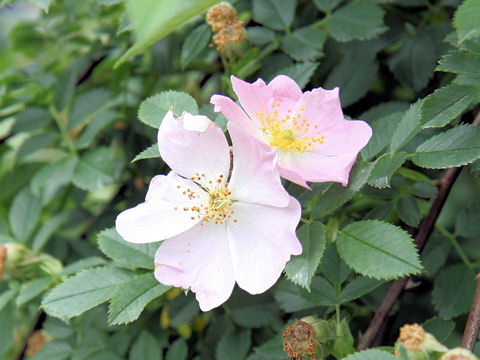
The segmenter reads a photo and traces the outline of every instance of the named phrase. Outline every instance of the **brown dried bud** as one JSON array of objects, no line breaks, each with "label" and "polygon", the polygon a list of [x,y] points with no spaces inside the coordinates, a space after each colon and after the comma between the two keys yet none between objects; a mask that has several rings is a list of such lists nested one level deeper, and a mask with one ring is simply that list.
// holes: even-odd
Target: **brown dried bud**
[{"label": "brown dried bud", "polygon": [[316,342],[315,340],[316,332],[313,326],[306,322],[299,320],[288,326],[283,335],[284,340],[283,347],[284,351],[291,357],[296,360],[301,360],[303,355],[310,355],[312,360],[316,350]]},{"label": "brown dried bud", "polygon": [[433,352],[444,352],[448,350],[447,348],[436,340],[434,336],[428,333],[418,324],[406,324],[400,328],[400,332],[399,337],[395,345],[395,353],[398,357],[402,352],[406,352],[408,359],[413,360],[424,360],[429,359],[429,354]]},{"label": "brown dried bud", "polygon": [[6,260],[7,252],[6,248],[1,243],[0,246],[0,282],[2,279],[3,271],[5,260]]},{"label": "brown dried bud", "polygon": [[478,360],[478,358],[469,351],[467,349],[461,348],[455,348],[450,350],[441,356],[438,360]]},{"label": "brown dried bud", "polygon": [[208,9],[206,21],[211,27],[213,32],[216,33],[212,38],[214,43],[217,47],[217,50],[222,53],[225,53],[230,44],[239,42],[245,40],[243,25],[243,22],[238,20],[236,10],[228,3],[222,2]]},{"label": "brown dried bud", "polygon": [[32,356],[36,353],[43,348],[47,341],[41,330],[40,330],[33,332],[29,338],[27,340],[27,347],[25,353],[28,356]]},{"label": "brown dried bud", "polygon": [[399,334],[398,341],[403,343],[403,344],[408,350],[415,351],[419,350],[420,344],[424,341],[426,334],[425,330],[421,326],[417,324],[406,324],[400,328]]}]

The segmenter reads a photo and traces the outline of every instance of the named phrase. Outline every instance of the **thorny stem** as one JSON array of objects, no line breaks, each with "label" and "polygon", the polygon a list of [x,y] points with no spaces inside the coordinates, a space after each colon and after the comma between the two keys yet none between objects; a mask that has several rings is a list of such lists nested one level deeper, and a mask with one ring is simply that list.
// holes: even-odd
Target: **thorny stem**
[{"label": "thorny stem", "polygon": [[477,284],[476,290],[464,332],[461,345],[463,347],[472,352],[478,335],[480,324],[480,274],[477,274],[476,278]]},{"label": "thorny stem", "polygon": [[[415,244],[418,249],[419,253],[421,253],[429,237],[433,231],[435,224],[449,194],[452,187],[461,171],[461,167],[457,167],[448,169],[438,183],[439,190],[437,196],[424,220],[421,224],[415,237]],[[383,324],[386,320],[394,304],[396,303],[409,279],[407,276],[394,281],[376,313],[373,318],[368,328],[360,340],[356,350],[363,350],[371,347],[376,338],[380,336],[381,329]],[[480,121],[480,111],[478,111],[473,121],[472,125],[477,125]],[[479,325],[477,322],[477,332]]]}]

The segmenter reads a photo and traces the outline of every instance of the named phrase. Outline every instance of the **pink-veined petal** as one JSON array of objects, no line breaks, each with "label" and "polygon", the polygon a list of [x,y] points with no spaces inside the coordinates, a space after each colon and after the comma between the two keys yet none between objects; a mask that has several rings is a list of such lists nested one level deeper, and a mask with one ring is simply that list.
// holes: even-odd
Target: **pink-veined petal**
[{"label": "pink-veined petal", "polygon": [[[229,147],[226,139],[221,129],[212,122],[206,116],[195,116],[185,113],[176,120],[170,110],[165,116],[159,128],[158,137],[159,152],[165,162],[178,174],[187,178],[191,178],[195,177],[197,182],[207,186],[208,180],[215,181],[222,175],[225,180],[228,175],[230,164],[230,160]],[[194,125],[194,121],[199,121],[198,125]]]},{"label": "pink-veined petal", "polygon": [[238,222],[229,220],[227,224],[229,241],[235,279],[240,287],[251,294],[262,293],[276,283],[291,255],[299,255],[303,251],[295,232],[296,227],[300,219],[301,209],[299,202],[291,196],[289,206],[281,208],[254,204],[238,203],[233,203],[234,217]]},{"label": "pink-veined petal", "polygon": [[280,180],[280,176],[276,165],[277,159],[277,155],[275,151],[265,151],[257,141],[245,134],[239,126],[230,121],[227,125],[233,144],[233,170],[229,184],[229,188],[232,193],[232,200],[281,207],[287,206],[290,200],[288,194],[283,187]]},{"label": "pink-veined petal", "polygon": [[275,97],[286,98],[296,101],[302,96],[302,91],[298,85],[294,80],[289,77],[285,75],[277,75],[268,85],[268,87],[273,90],[273,94]]},{"label": "pink-veined petal", "polygon": [[164,241],[156,252],[155,261],[155,276],[160,283],[190,289],[195,293],[201,309],[207,311],[219,306],[228,299],[233,289],[235,282],[227,236],[226,226],[222,224],[216,224],[208,222],[203,225],[198,225],[182,234]]},{"label": "pink-veined petal", "polygon": [[261,105],[266,106],[274,100],[273,90],[268,88],[263,80],[259,79],[253,83],[249,83],[237,78],[232,75],[231,78],[232,86],[236,94],[241,105],[251,119],[256,119],[257,117],[254,113],[261,111]]},{"label": "pink-veined petal", "polygon": [[[195,211],[184,211],[184,207],[193,207],[205,200],[200,196],[204,191],[192,182],[184,179],[171,172],[167,176],[163,175],[155,176],[150,183],[145,202],[124,211],[117,216],[115,224],[117,231],[123,239],[129,242],[141,244],[161,241],[186,231],[199,223],[200,219]],[[195,199],[182,194],[187,188],[198,195]]]}]

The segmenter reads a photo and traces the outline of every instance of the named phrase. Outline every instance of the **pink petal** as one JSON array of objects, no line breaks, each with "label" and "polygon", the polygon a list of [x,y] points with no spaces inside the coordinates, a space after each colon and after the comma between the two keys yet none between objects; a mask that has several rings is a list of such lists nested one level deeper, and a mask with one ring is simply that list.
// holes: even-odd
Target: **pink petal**
[{"label": "pink petal", "polygon": [[302,117],[307,119],[311,126],[318,125],[322,131],[338,121],[343,121],[344,119],[339,96],[339,89],[335,88],[332,90],[326,90],[321,88],[317,88],[310,91],[308,91],[303,94],[299,102],[305,105],[305,109],[301,112]]},{"label": "pink petal", "polygon": [[281,208],[254,204],[234,203],[232,207],[236,221],[228,221],[228,235],[235,279],[241,288],[252,294],[262,293],[272,286],[278,279],[291,255],[299,255],[302,251],[301,245],[295,233],[296,227],[300,219],[301,209],[299,202],[291,196],[288,207]]},{"label": "pink petal", "polygon": [[227,237],[226,225],[222,224],[205,223],[204,225],[199,225],[182,234],[164,241],[156,252],[155,261],[155,276],[160,283],[192,290],[195,294],[202,311],[208,311],[220,305],[228,299],[233,289],[235,283]]},{"label": "pink petal", "polygon": [[259,79],[253,83],[249,83],[237,78],[232,75],[231,78],[232,86],[236,94],[241,105],[251,119],[256,119],[255,113],[261,111],[261,105],[266,107],[274,100],[273,89],[269,89],[263,80]]},{"label": "pink petal", "polygon": [[184,207],[189,207],[197,205],[204,200],[199,198],[191,199],[182,193],[187,187],[200,195],[203,191],[199,187],[191,182],[181,178],[171,172],[168,176],[160,175],[153,178],[149,186],[145,202],[124,211],[117,216],[115,225],[118,233],[122,236],[123,239],[129,242],[142,244],[161,241],[184,232],[196,225],[200,220],[195,212],[189,211],[183,211]]},{"label": "pink petal", "polygon": [[[195,116],[185,113],[176,120],[170,110],[165,116],[159,128],[158,137],[159,151],[164,161],[178,174],[186,178],[201,177],[195,181],[206,185],[207,180],[214,181],[222,175],[225,179],[228,175],[230,164],[230,160],[229,147],[225,136],[220,128],[204,116]],[[197,125],[193,124],[196,120],[200,123]]]},{"label": "pink petal", "polygon": [[254,203],[282,207],[287,206],[290,200],[288,194],[283,187],[280,180],[280,176],[276,165],[277,155],[275,151],[265,151],[258,142],[244,133],[238,124],[230,122],[227,125],[233,144],[233,170],[229,184],[229,188],[232,193],[232,200],[236,200],[248,203]]},{"label": "pink petal", "polygon": [[272,89],[275,97],[291,99],[297,101],[302,95],[302,90],[294,80],[289,77],[285,75],[278,75],[268,84],[268,88]]}]

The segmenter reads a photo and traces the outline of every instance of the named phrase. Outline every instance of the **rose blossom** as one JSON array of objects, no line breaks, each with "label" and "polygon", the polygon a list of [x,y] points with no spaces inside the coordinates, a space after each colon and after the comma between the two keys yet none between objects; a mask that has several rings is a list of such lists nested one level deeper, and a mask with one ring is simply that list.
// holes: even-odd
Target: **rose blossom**
[{"label": "rose blossom", "polygon": [[116,221],[116,230],[128,242],[139,243],[162,242],[155,256],[155,276],[160,283],[193,290],[203,312],[217,307],[228,299],[236,282],[243,289],[252,294],[263,293],[276,282],[290,257],[301,253],[301,245],[296,236],[295,229],[300,219],[301,209],[299,202],[285,191],[281,184],[276,164],[276,152],[265,152],[256,141],[244,133],[237,124],[229,123],[228,127],[233,144],[233,165],[230,176],[231,161],[229,145],[221,129],[204,116],[195,116],[185,113],[176,120],[171,111],[166,114],[158,133],[159,150],[163,159],[173,170],[167,175],[158,175],[152,179],[144,202],[119,214]]},{"label": "rose blossom", "polygon": [[231,81],[235,92],[243,109],[229,98],[221,95],[213,95],[210,102],[215,105],[215,111],[223,113],[229,122],[236,122],[249,134],[259,141],[267,149],[275,149],[278,153],[278,164],[281,176],[308,189],[307,181],[316,182],[335,181],[347,186],[349,174],[358,153],[368,142],[373,131],[366,122],[345,120],[342,111],[337,88],[330,90],[318,88],[303,93],[294,80],[284,75],[278,75],[267,86],[262,79],[249,83],[232,76]]}]

